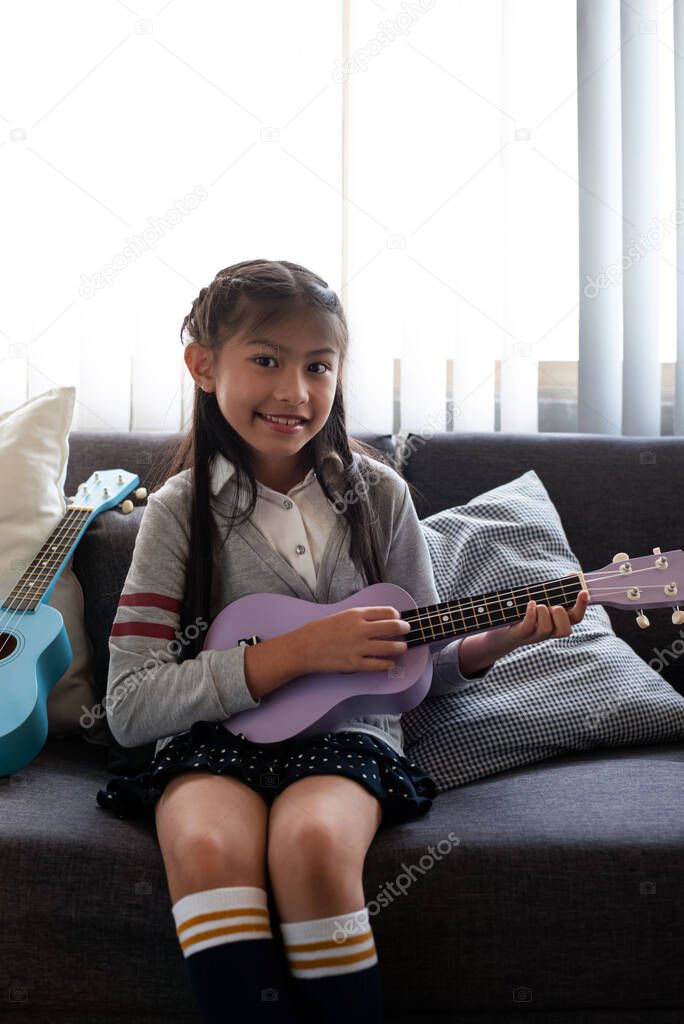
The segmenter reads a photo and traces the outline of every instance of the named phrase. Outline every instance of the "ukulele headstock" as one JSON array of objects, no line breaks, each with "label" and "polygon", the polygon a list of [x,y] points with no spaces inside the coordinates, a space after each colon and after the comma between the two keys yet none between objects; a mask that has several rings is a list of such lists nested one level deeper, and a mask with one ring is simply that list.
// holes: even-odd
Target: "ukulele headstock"
[{"label": "ukulele headstock", "polygon": [[616,554],[611,563],[596,571],[584,574],[590,598],[595,602],[618,608],[639,610],[636,619],[639,628],[646,628],[651,624],[644,613],[643,608],[673,607],[672,622],[677,625],[684,622],[684,612],[680,611],[678,603],[684,584],[684,551],[676,549],[663,553],[657,546],[651,555],[631,559],[624,551]]},{"label": "ukulele headstock", "polygon": [[140,481],[137,475],[121,469],[95,471],[86,481],[80,484],[75,495],[67,497],[66,510],[74,509],[91,512],[101,512],[118,505],[122,512],[131,512],[134,506],[130,499],[121,501],[135,488],[135,497],[140,500],[146,499],[148,493],[144,487],[137,487]]}]

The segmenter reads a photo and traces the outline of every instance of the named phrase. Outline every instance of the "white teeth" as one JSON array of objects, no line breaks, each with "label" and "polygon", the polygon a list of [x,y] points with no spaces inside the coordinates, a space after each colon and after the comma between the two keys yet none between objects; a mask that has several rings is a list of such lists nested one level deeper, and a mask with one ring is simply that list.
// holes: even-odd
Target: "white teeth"
[{"label": "white teeth", "polygon": [[304,421],[298,418],[294,419],[282,417],[274,417],[262,414],[264,418],[274,422],[290,425],[295,425]]}]

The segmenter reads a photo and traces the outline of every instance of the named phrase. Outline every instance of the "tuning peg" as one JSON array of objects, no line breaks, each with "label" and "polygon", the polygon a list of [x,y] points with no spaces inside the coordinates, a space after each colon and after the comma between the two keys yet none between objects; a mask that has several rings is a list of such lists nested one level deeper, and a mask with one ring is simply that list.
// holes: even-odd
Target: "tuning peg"
[{"label": "tuning peg", "polygon": [[642,629],[646,629],[650,626],[650,622],[648,618],[644,614],[642,609],[638,615],[637,614],[636,621],[637,625]]},{"label": "tuning peg", "polygon": [[613,555],[613,562],[625,562],[629,559],[629,555],[624,551],[620,551],[617,555]]},{"label": "tuning peg", "polygon": [[126,498],[119,507],[121,512],[124,514],[128,514],[132,512],[134,508],[133,502]]},{"label": "tuning peg", "polygon": [[147,489],[144,487],[140,487],[135,490],[134,495],[136,499],[140,500],[144,500],[147,496]]},{"label": "tuning peg", "polygon": [[651,550],[653,550],[653,554],[661,555],[661,548],[659,547],[655,547]]},{"label": "tuning peg", "polygon": [[673,624],[677,625],[681,625],[684,621],[684,612],[680,610],[678,606],[675,606],[673,612],[672,616],[672,620]]}]

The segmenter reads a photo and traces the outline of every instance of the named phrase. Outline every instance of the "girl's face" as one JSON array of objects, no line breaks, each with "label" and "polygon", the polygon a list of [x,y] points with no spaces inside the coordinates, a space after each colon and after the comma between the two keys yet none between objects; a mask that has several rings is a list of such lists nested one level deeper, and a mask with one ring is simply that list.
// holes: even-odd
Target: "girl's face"
[{"label": "girl's face", "polygon": [[[215,392],[218,405],[226,421],[238,432],[249,447],[255,477],[263,484],[284,493],[302,479],[308,469],[301,451],[325,425],[333,405],[338,375],[338,343],[322,332],[321,324],[312,317],[290,321],[255,332],[241,331],[230,337],[219,351],[214,365],[211,352],[194,341],[187,345],[184,354],[186,364],[196,382],[207,392]],[[263,419],[263,414],[303,418],[303,424],[294,431],[280,432]]]}]

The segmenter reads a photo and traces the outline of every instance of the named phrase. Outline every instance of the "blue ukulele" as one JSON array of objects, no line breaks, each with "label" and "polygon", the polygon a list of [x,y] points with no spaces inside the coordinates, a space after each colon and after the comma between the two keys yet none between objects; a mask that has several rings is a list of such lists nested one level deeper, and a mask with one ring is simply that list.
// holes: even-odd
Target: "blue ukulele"
[{"label": "blue ukulele", "polygon": [[[51,689],[62,677],[71,663],[73,654],[61,613],[47,603],[57,580],[91,521],[101,512],[115,506],[139,484],[138,476],[122,470],[94,472],[69,501],[65,514],[0,607],[0,777],[18,771],[30,762],[42,749],[48,734],[47,698]],[[133,506],[130,502],[122,511],[130,512]]]}]

